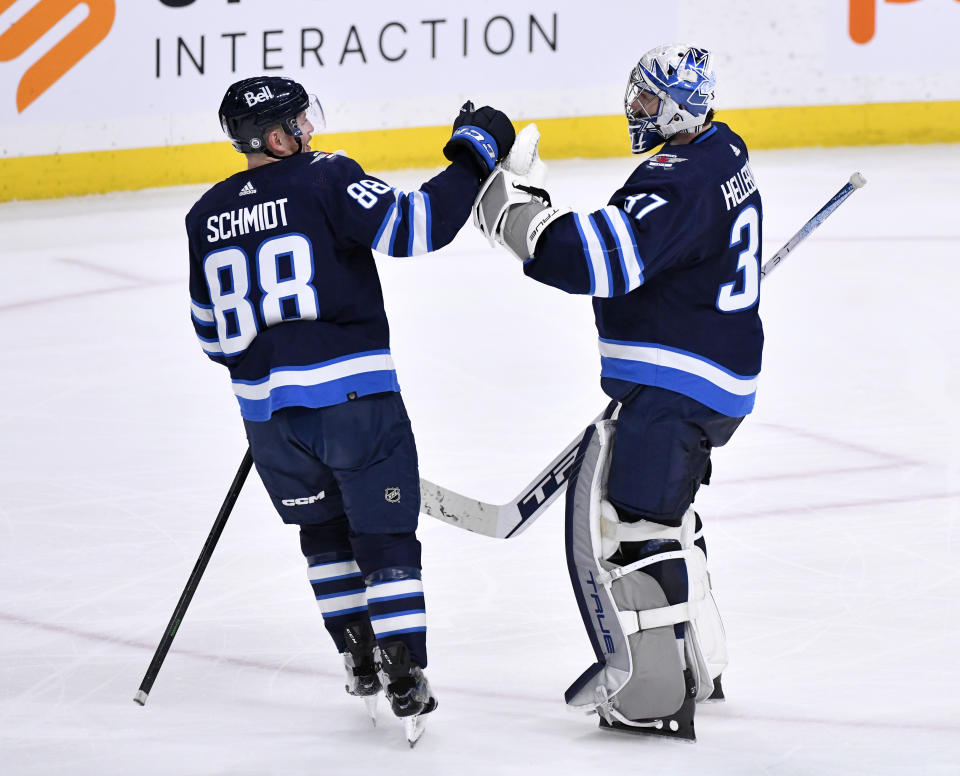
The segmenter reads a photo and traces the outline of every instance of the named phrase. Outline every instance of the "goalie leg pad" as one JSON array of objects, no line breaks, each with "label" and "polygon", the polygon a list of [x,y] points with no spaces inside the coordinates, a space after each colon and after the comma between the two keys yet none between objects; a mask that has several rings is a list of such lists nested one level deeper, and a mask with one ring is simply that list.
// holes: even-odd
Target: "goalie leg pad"
[{"label": "goalie leg pad", "polygon": [[685,516],[681,541],[684,548],[690,551],[687,564],[691,600],[700,600],[695,617],[688,627],[695,639],[708,674],[712,679],[716,679],[728,664],[725,632],[721,617],[712,590],[711,579],[706,567],[705,543],[702,538],[702,525],[698,516],[691,507]]},{"label": "goalie leg pad", "polygon": [[586,434],[580,448],[581,464],[568,486],[566,525],[567,560],[574,592],[598,661],[567,690],[566,701],[570,706],[589,711],[597,710],[607,721],[629,722],[670,716],[680,709],[689,692],[673,629],[675,618],[668,614],[660,624],[652,620],[642,624],[641,614],[670,611],[666,596],[656,579],[638,569],[618,574],[622,569],[602,557],[600,508],[613,434],[613,420],[596,424],[593,432]]},{"label": "goalie leg pad", "polygon": [[[713,681],[727,665],[725,633],[712,592],[702,540],[697,530],[699,523],[696,513],[690,507],[679,527],[674,528],[643,520],[631,523],[613,523],[616,511],[611,505],[603,504],[601,528],[604,540],[603,551],[608,552],[613,545],[619,549],[609,560],[623,564],[614,566],[609,572],[611,579],[627,578],[641,571],[648,574],[661,586],[670,605],[662,609],[636,612],[636,628],[643,629],[673,622],[677,638],[682,639],[684,662],[690,673],[688,684],[694,689],[698,702],[709,698],[713,690]],[[625,561],[619,542],[625,542],[629,557],[640,557],[631,564]]]},{"label": "goalie leg pad", "polygon": [[[687,699],[706,700],[713,691],[712,678],[719,675],[727,661],[723,628],[710,588],[698,518],[691,507],[678,527],[646,521],[620,523],[615,508],[605,500],[605,484],[615,433],[614,421],[603,421],[584,437],[579,453],[581,462],[568,487],[566,526],[568,566],[575,593],[597,660],[566,692],[567,704],[590,711],[597,710],[607,721],[643,727],[646,721],[676,715]],[[628,541],[640,559],[624,565],[620,545]],[[669,581],[673,603],[663,587]]]}]

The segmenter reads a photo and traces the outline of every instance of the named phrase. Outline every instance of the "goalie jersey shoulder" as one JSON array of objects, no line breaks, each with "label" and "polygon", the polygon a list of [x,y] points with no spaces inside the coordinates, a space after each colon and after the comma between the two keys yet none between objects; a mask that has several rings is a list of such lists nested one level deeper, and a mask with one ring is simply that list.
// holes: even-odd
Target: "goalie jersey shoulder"
[{"label": "goalie jersey shoulder", "polygon": [[744,202],[757,188],[756,179],[750,166],[748,151],[742,139],[724,124],[716,122],[712,128],[688,145],[668,146],[641,162],[622,188],[611,199],[610,204],[623,206],[630,198],[651,190],[669,201],[689,203],[685,207],[689,222],[703,224],[703,206],[708,206],[711,211],[729,212]]}]

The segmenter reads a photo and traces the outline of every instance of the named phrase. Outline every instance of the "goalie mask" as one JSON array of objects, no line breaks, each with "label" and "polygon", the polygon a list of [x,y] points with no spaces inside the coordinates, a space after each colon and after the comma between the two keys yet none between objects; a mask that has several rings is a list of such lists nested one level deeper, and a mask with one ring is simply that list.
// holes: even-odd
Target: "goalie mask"
[{"label": "goalie mask", "polygon": [[625,110],[628,122],[632,153],[641,153],[661,144],[677,133],[698,131],[703,125],[713,104],[716,80],[711,53],[704,49],[685,45],[670,44],[657,47],[644,54],[631,73],[625,96]]},{"label": "goalie mask", "polygon": [[326,126],[322,108],[316,96],[308,94],[300,83],[286,78],[262,76],[242,80],[231,85],[224,96],[219,111],[219,118],[223,131],[231,140],[235,148],[242,153],[266,153],[273,156],[266,147],[264,136],[267,130],[279,125],[287,135],[297,138],[299,143],[304,133],[318,132]]}]

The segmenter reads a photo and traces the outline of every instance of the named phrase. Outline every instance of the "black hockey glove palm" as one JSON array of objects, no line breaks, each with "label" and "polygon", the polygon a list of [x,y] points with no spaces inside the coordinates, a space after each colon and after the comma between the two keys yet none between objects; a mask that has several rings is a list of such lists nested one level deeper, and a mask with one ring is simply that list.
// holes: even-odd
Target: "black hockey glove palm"
[{"label": "black hockey glove palm", "polygon": [[508,154],[514,142],[516,135],[514,128],[508,117],[503,112],[489,106],[484,106],[475,110],[472,102],[468,101],[461,108],[460,112],[453,125],[453,134],[443,149],[444,156],[451,161],[459,154],[466,152],[475,164],[482,178],[486,177],[493,169],[497,162]]}]

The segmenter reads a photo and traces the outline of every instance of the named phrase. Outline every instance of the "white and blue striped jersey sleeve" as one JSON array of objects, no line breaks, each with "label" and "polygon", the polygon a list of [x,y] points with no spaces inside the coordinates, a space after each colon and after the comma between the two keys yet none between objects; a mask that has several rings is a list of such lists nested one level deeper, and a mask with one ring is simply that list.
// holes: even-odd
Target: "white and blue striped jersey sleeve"
[{"label": "white and blue striped jersey sleeve", "polygon": [[392,256],[414,256],[434,251],[432,236],[432,205],[429,194],[419,190],[409,193],[391,189],[392,200],[380,224],[371,248],[381,253]]},{"label": "white and blue striped jersey sleeve", "polygon": [[191,319],[202,350],[211,359],[222,364],[226,363],[223,351],[220,344],[214,317],[214,310],[212,304],[203,304],[191,298],[190,309]]},{"label": "white and blue striped jersey sleeve", "polygon": [[336,174],[328,178],[323,194],[327,208],[337,220],[337,228],[355,241],[380,253],[397,257],[417,256],[434,251],[446,245],[454,238],[469,216],[472,204],[479,190],[479,179],[469,164],[456,161],[414,191],[402,191],[367,173],[355,162],[346,157],[339,157],[331,163],[337,166]]},{"label": "white and blue striped jersey sleeve", "polygon": [[628,294],[639,287],[653,274],[670,265],[673,254],[669,249],[670,237],[680,227],[669,207],[669,199],[655,192],[648,192],[621,199],[615,199],[604,208],[588,213],[573,212],[552,222],[538,241],[535,255],[524,263],[524,271],[530,277],[568,292],[606,298]]}]

